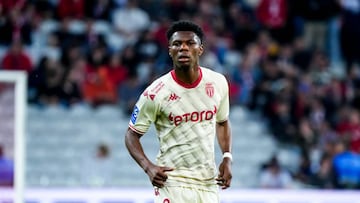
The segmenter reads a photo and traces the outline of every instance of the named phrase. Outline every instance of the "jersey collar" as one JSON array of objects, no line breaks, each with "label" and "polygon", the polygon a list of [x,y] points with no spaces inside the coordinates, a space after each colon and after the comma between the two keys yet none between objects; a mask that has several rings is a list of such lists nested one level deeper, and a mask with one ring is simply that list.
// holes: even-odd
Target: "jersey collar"
[{"label": "jersey collar", "polygon": [[202,71],[200,66],[198,69],[199,73],[199,77],[192,83],[191,84],[185,83],[181,81],[177,78],[174,70],[171,71],[171,75],[175,82],[181,86],[185,88],[193,88],[197,86],[200,82],[202,78]]}]

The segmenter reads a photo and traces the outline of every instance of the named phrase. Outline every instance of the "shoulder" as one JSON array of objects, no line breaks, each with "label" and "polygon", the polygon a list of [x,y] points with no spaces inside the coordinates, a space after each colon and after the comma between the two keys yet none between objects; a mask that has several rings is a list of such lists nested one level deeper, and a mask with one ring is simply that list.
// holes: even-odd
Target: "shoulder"
[{"label": "shoulder", "polygon": [[162,95],[166,94],[169,84],[170,76],[171,78],[170,73],[166,73],[155,80],[145,89],[142,95],[150,99],[150,100],[154,100],[160,97],[162,97]]},{"label": "shoulder", "polygon": [[213,80],[217,80],[220,79],[222,81],[226,80],[225,76],[221,73],[217,72],[206,67],[200,67],[203,75],[203,77],[209,78],[213,78]]},{"label": "shoulder", "polygon": [[202,72],[204,80],[207,82],[209,82],[218,86],[222,87],[226,89],[228,88],[228,82],[226,78],[223,74],[210,69],[205,67],[201,67]]}]

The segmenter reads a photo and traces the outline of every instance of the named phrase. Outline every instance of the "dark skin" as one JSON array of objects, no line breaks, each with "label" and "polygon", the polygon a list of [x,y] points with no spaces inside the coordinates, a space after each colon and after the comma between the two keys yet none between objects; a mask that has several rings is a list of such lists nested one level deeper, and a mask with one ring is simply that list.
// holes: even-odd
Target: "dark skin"
[{"label": "dark skin", "polygon": [[[203,46],[199,37],[194,32],[188,31],[179,31],[174,33],[169,41],[169,54],[173,61],[174,70],[177,78],[184,83],[191,84],[197,80],[199,76],[199,58],[203,52]],[[165,182],[168,178],[166,172],[174,170],[174,168],[163,166],[159,166],[151,162],[145,154],[140,141],[142,135],[137,133],[129,128],[125,137],[125,143],[130,154],[146,173],[151,181],[152,185],[160,188],[164,186]],[[223,153],[226,152],[231,152],[231,135],[230,122],[228,120],[216,124],[216,129],[219,145]],[[219,173],[216,179],[218,185],[223,189],[230,187],[232,178],[231,165],[231,160],[228,158],[224,158],[219,166]]]},{"label": "dark skin", "polygon": [[195,33],[187,31],[178,31],[180,32],[175,32],[172,36],[170,40],[169,47],[169,54],[172,58],[174,70],[178,79],[183,82],[190,84],[197,80],[199,76],[199,58],[203,52],[203,46],[199,37],[195,35]]}]

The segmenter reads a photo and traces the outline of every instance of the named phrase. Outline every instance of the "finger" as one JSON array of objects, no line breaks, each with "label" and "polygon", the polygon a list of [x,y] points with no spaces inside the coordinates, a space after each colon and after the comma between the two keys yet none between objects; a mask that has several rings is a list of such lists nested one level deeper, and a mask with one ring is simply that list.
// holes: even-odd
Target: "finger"
[{"label": "finger", "polygon": [[221,177],[219,177],[215,179],[217,184],[217,185],[222,186],[224,185],[224,181],[226,181]]},{"label": "finger", "polygon": [[163,181],[160,181],[156,180],[158,181],[154,181],[153,180],[152,185],[159,188],[162,188],[164,185]]},{"label": "finger", "polygon": [[159,176],[155,176],[154,179],[155,181],[159,181],[163,182],[167,180],[167,177]]},{"label": "finger", "polygon": [[167,179],[167,174],[165,172],[169,171],[173,171],[175,169],[168,167],[161,167],[161,172],[157,174],[160,176],[165,180]]},{"label": "finger", "polygon": [[230,187],[231,183],[231,177],[227,178],[224,179],[224,180],[222,189],[226,189],[226,188]]},{"label": "finger", "polygon": [[159,177],[155,177],[152,181],[152,184],[155,186],[159,187],[163,187],[165,183],[165,180],[164,180]]},{"label": "finger", "polygon": [[167,167],[162,167],[162,170],[165,172],[169,171],[173,171],[174,169],[175,168]]},{"label": "finger", "polygon": [[167,180],[168,177],[166,173],[162,172],[159,172],[156,177],[157,177],[162,180]]}]

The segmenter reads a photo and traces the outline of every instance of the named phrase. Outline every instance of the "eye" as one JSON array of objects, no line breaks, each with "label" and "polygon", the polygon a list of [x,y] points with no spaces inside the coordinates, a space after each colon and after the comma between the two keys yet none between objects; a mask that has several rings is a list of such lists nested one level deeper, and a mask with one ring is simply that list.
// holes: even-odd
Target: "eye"
[{"label": "eye", "polygon": [[180,46],[180,42],[175,41],[175,42],[172,43],[172,46],[176,46],[176,47]]}]

